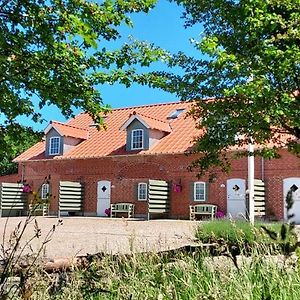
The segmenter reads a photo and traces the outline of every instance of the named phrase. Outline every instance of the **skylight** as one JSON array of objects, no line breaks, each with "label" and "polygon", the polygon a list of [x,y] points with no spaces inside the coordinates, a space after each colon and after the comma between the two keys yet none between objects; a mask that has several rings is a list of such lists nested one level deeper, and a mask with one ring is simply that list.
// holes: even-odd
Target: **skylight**
[{"label": "skylight", "polygon": [[168,117],[168,119],[174,119],[178,118],[180,114],[184,112],[186,110],[183,108],[179,108],[181,109],[177,109],[173,111],[172,111]]}]

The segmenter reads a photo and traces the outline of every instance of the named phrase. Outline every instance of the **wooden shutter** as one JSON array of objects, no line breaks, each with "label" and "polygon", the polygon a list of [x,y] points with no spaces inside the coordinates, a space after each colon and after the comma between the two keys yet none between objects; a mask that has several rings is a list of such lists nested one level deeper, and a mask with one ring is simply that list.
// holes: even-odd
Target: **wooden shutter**
[{"label": "wooden shutter", "polygon": [[209,201],[209,182],[204,182],[205,186],[204,188],[205,190],[205,201]]},{"label": "wooden shutter", "polygon": [[194,201],[194,182],[191,182],[190,185],[189,189],[190,187],[190,200],[193,201]]}]

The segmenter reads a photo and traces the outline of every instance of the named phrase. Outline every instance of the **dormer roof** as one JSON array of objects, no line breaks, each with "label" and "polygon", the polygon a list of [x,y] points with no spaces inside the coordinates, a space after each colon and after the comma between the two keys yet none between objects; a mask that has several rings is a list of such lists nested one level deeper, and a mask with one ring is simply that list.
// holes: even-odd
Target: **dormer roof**
[{"label": "dormer roof", "polygon": [[147,128],[151,129],[155,129],[161,131],[169,133],[172,131],[169,123],[163,121],[149,116],[143,115],[145,114],[137,113],[136,111],[132,111],[134,112],[130,114],[128,120],[121,126],[120,130],[126,130],[129,125],[135,120],[137,120],[141,123]]},{"label": "dormer roof", "polygon": [[55,129],[58,133],[58,134],[62,136],[71,137],[79,139],[85,140],[89,137],[88,136],[89,133],[87,129],[77,127],[66,124],[60,122],[54,121],[50,121],[49,125],[48,125],[44,131],[45,135],[52,129]]}]

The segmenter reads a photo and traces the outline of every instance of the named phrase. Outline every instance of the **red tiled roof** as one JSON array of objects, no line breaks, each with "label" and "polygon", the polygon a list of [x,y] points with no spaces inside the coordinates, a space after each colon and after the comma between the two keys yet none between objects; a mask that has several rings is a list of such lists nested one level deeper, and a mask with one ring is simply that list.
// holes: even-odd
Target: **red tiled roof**
[{"label": "red tiled roof", "polygon": [[47,133],[49,130],[50,127],[55,129],[61,136],[65,136],[72,137],[85,140],[86,138],[87,140],[89,131],[85,128],[81,128],[77,126],[74,126],[55,121],[51,121],[48,127],[47,128],[45,133]]},{"label": "red tiled roof", "polygon": [[42,142],[39,142],[30,148],[26,151],[21,154],[16,158],[13,161],[15,162],[31,160],[35,160],[44,159],[45,157],[44,152],[45,154],[45,141],[40,141]]},{"label": "red tiled roof", "polygon": [[[193,119],[189,117],[185,117],[185,113],[180,114],[178,118],[174,119],[168,119],[169,114],[177,109],[184,109],[187,111],[191,108],[191,103],[179,102],[175,103],[170,103],[141,106],[129,108],[115,109],[106,117],[107,130],[102,130],[98,131],[93,125],[93,120],[88,114],[82,113],[70,120],[65,124],[56,122],[61,130],[66,134],[73,136],[76,130],[76,137],[80,133],[89,133],[89,138],[85,140],[63,155],[54,157],[53,159],[66,159],[87,158],[100,157],[112,155],[126,155],[135,154],[139,155],[152,154],[182,153],[191,148],[194,137],[200,134],[200,130],[195,128],[195,123]],[[128,120],[129,116],[134,112],[141,117],[151,128],[165,131],[169,133],[152,146],[149,150],[137,151],[126,151],[126,132],[120,129],[123,124]],[[44,142],[40,142],[16,158],[15,161],[42,159],[45,146]]]},{"label": "red tiled roof", "polygon": [[146,127],[151,129],[155,129],[166,132],[170,133],[171,131],[170,124],[167,122],[148,116],[144,115],[140,113],[136,113],[136,111],[133,112],[133,113],[129,115],[129,118],[121,128],[122,130],[124,126],[127,127],[136,117],[147,125]]}]

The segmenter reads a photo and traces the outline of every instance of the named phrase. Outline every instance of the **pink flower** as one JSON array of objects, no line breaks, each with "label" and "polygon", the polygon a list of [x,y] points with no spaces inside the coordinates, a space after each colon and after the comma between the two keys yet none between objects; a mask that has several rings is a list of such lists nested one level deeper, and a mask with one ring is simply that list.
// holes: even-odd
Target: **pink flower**
[{"label": "pink flower", "polygon": [[25,184],[22,189],[22,192],[25,193],[30,193],[32,191],[30,185],[26,184]]},{"label": "pink flower", "polygon": [[108,216],[110,216],[111,212],[110,208],[106,208],[108,209],[105,209],[105,214]]},{"label": "pink flower", "polygon": [[180,193],[182,190],[182,186],[179,184],[173,184],[173,189],[176,193]]},{"label": "pink flower", "polygon": [[217,211],[216,214],[216,218],[224,218],[225,217],[225,213],[222,211]]}]

